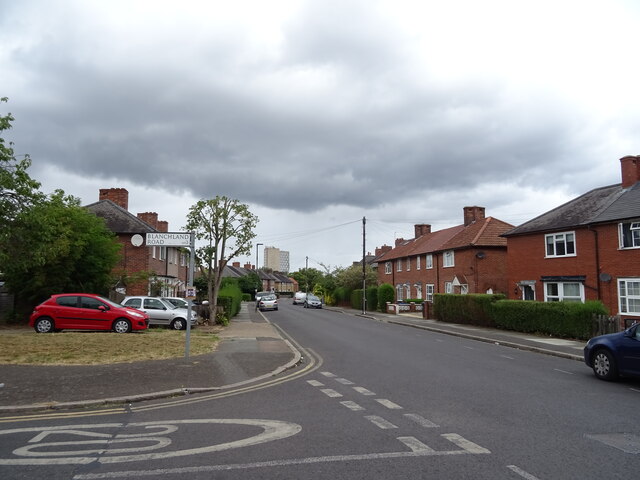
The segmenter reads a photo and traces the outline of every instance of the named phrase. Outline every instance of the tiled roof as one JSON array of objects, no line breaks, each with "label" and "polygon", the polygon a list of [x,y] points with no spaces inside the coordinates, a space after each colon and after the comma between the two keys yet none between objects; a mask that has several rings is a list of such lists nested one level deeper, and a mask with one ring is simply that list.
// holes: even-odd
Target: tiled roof
[{"label": "tiled roof", "polygon": [[632,186],[625,189],[619,184],[598,188],[590,191],[505,233],[504,236],[511,236],[546,231],[552,231],[574,227],[585,226],[592,224],[613,222],[640,217],[640,181]]},{"label": "tiled roof", "polygon": [[158,231],[148,224],[110,200],[101,200],[92,204],[85,206],[86,208],[97,216],[104,219],[108,229],[117,234],[124,234],[147,233]]}]

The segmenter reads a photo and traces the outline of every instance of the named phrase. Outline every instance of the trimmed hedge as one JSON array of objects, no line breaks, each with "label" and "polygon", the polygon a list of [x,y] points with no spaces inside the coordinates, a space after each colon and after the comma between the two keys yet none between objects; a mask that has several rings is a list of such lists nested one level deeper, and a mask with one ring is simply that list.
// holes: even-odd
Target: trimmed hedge
[{"label": "trimmed hedge", "polygon": [[441,321],[455,323],[468,324],[494,328],[497,326],[492,315],[492,306],[496,301],[504,299],[506,295],[500,294],[469,294],[465,295],[455,294],[434,294],[434,317]]},{"label": "trimmed hedge", "polygon": [[378,307],[378,287],[374,286],[366,288],[366,306],[368,311],[376,311]]},{"label": "trimmed hedge", "polygon": [[588,301],[584,303],[572,302],[546,302],[511,300],[501,300],[492,305],[493,314],[492,315],[497,327],[512,330],[529,333],[539,333],[563,338],[573,338],[587,340],[593,335],[593,315],[607,315],[606,309],[600,301]]},{"label": "trimmed hedge", "polygon": [[217,303],[218,305],[224,307],[224,314],[215,319],[218,324],[227,325],[230,319],[237,315],[239,313],[243,296],[242,292],[238,285],[234,284],[227,284],[219,291]]},{"label": "trimmed hedge", "polygon": [[378,309],[382,312],[386,312],[386,306],[387,302],[392,303],[395,297],[395,290],[392,285],[387,283],[382,283],[378,288]]},{"label": "trimmed hedge", "polygon": [[362,309],[363,303],[363,290],[361,289],[356,289],[351,292],[350,302],[351,300],[351,307],[355,309]]}]

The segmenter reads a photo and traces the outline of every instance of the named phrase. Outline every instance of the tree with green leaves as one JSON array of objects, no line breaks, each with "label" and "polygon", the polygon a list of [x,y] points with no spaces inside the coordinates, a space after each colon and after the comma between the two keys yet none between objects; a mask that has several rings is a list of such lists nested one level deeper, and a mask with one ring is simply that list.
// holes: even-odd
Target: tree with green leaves
[{"label": "tree with green leaves", "polygon": [[196,247],[196,254],[195,259],[202,274],[206,278],[210,312],[210,318],[216,318],[215,311],[224,269],[230,259],[239,256],[252,254],[252,241],[255,236],[254,230],[259,219],[249,211],[248,205],[240,203],[239,200],[231,199],[225,196],[217,196],[213,199],[199,201],[190,208],[185,229],[195,233],[195,238],[201,245]]},{"label": "tree with green leaves", "polygon": [[[346,268],[337,269],[335,273],[335,282],[337,287],[342,287],[348,290],[363,289],[363,271],[362,266],[357,264]],[[365,270],[366,286],[377,285],[377,273],[370,265],[366,265]]]},{"label": "tree with green leaves", "polygon": [[45,299],[51,294],[77,291],[107,294],[112,280],[111,272],[119,259],[120,246],[113,233],[108,230],[103,220],[81,207],[78,199],[59,190],[17,214],[10,230],[0,242],[0,254],[3,260],[2,269],[7,286],[23,300],[35,302]]},{"label": "tree with green leaves", "polygon": [[324,276],[322,272],[315,268],[310,267],[308,268],[303,268],[298,271],[291,274],[291,275],[298,283],[301,291],[309,292],[313,292],[314,288],[317,284],[322,284]]}]

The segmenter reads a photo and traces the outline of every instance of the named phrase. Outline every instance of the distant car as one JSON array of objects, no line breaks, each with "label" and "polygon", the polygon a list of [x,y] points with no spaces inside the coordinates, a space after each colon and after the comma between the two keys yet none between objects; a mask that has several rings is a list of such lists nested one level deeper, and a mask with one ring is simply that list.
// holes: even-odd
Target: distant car
[{"label": "distant car", "polygon": [[640,322],[635,324],[621,332],[599,336],[590,339],[584,348],[584,360],[587,365],[592,368],[597,378],[605,380],[615,380],[619,375],[626,376],[640,377]]},{"label": "distant car", "polygon": [[322,303],[320,299],[317,296],[309,294],[310,295],[307,295],[303,304],[304,308],[322,308]]},{"label": "distant car", "polygon": [[62,294],[54,295],[36,307],[30,317],[29,325],[39,333],[46,333],[68,329],[107,330],[111,330],[117,333],[127,333],[133,330],[143,330],[147,328],[149,321],[149,316],[136,310],[126,307],[101,296],[92,294],[80,293],[76,294]]},{"label": "distant car", "polygon": [[258,302],[258,307],[261,311],[268,310],[278,310],[278,304],[276,295],[272,293],[265,295],[261,296]]},{"label": "distant car", "polygon": [[294,295],[293,300],[293,304],[296,305],[300,304],[304,304],[307,294],[303,292],[296,292]]},{"label": "distant car", "polygon": [[[145,312],[149,317],[149,324],[154,325],[167,326],[172,329],[177,330],[182,330],[186,329],[187,323],[188,310],[175,307],[172,303],[165,301],[158,297],[137,296],[125,297],[122,305]],[[197,315],[192,311],[191,318],[191,326],[195,325]]]},{"label": "distant car", "polygon": [[260,292],[257,292],[255,295],[255,299],[257,302],[259,301],[261,297],[272,294],[272,292],[264,291]]}]

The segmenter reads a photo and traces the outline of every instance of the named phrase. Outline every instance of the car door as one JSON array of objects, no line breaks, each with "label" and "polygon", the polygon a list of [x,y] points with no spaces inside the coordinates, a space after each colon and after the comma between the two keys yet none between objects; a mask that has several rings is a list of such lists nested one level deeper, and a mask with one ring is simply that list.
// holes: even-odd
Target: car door
[{"label": "car door", "polygon": [[143,301],[142,310],[150,316],[150,324],[161,325],[169,325],[172,315],[171,311],[168,308],[160,299],[154,298],[144,298]]},{"label": "car door", "polygon": [[56,329],[81,328],[77,325],[82,325],[82,321],[79,317],[78,301],[78,297],[74,295],[67,295],[56,298],[56,305],[52,310],[52,315]]},{"label": "car door", "polygon": [[113,316],[111,313],[110,307],[101,301],[93,297],[80,296],[80,310],[88,329],[89,328],[99,330],[110,330],[112,324]]},{"label": "car door", "polygon": [[622,374],[631,374],[635,376],[640,376],[640,325],[629,330],[629,335],[623,338],[620,347],[620,354],[621,364],[619,368]]}]

